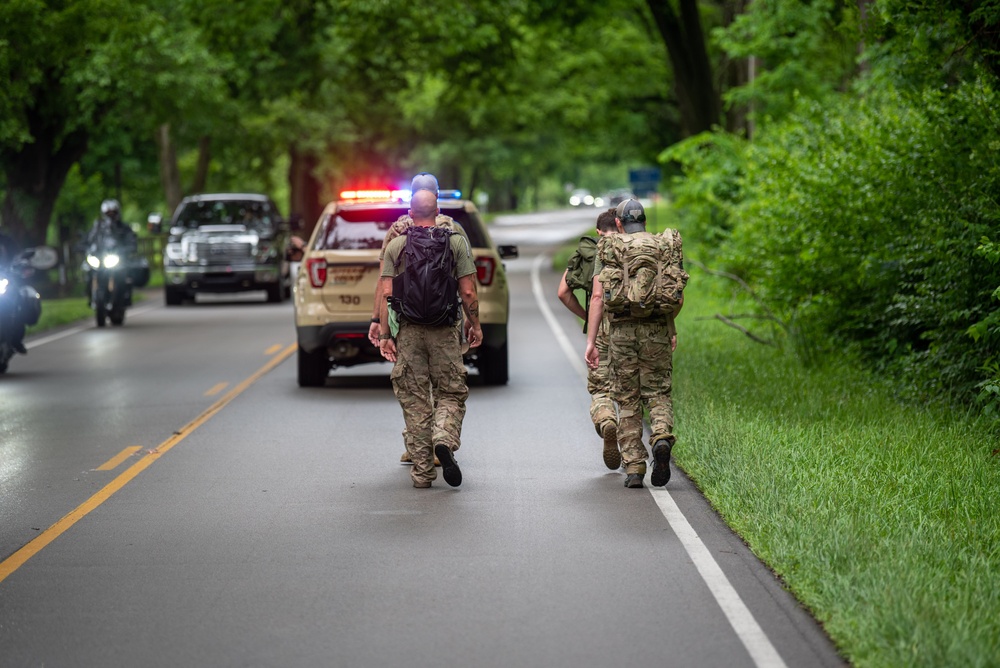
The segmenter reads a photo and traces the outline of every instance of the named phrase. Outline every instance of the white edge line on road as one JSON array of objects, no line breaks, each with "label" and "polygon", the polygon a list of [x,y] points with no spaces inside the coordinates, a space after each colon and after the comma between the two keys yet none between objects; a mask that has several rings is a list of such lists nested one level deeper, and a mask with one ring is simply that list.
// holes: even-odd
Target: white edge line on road
[{"label": "white edge line on road", "polygon": [[584,351],[575,349],[549,307],[542,290],[539,274],[542,263],[548,259],[547,254],[540,254],[536,258],[532,266],[531,278],[532,282],[532,289],[538,306],[554,334],[557,341],[580,376],[586,381],[587,375],[587,370],[583,360]]},{"label": "white edge line on road", "polygon": [[[89,324],[87,325],[78,325],[54,334],[33,339],[30,341],[25,342],[25,347],[30,350],[36,347],[62,339],[89,329],[96,329],[96,324]],[[134,317],[153,310],[160,307],[158,305],[145,305],[131,310],[132,317]]]},{"label": "white edge line on road", "polygon": [[[649,489],[651,495],[683,546],[737,635],[758,668],[787,668],[785,663],[709,551],[674,501],[666,489]],[[575,349],[549,307],[541,286],[540,269],[550,256],[540,253],[533,262],[531,271],[532,289],[538,306],[572,365],[583,379],[587,379],[587,371],[583,361],[583,352]]]}]

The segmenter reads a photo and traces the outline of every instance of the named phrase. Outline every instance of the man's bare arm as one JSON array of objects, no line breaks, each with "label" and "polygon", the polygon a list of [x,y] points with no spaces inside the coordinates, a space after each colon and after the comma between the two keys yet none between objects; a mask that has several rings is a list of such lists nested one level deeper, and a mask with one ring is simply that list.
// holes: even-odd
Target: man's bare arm
[{"label": "man's bare arm", "polygon": [[572,312],[578,317],[585,320],[587,319],[587,312],[580,304],[573,290],[569,288],[566,278],[567,272],[564,273],[561,279],[557,294],[561,302]]},{"label": "man's bare arm", "polygon": [[470,347],[474,348],[481,344],[483,339],[482,330],[479,319],[479,306],[475,274],[470,274],[459,278],[459,291],[467,321],[466,329]]}]

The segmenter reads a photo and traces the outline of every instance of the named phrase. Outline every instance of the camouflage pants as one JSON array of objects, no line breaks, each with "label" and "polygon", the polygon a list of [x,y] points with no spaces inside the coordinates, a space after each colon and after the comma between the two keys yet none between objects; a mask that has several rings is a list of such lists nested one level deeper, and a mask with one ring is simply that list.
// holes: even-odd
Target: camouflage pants
[{"label": "camouflage pants", "polygon": [[[409,453],[409,449],[410,441],[407,430],[404,425],[404,428],[401,433],[405,445],[408,453]],[[464,317],[458,319],[455,325],[461,338],[463,335],[463,331]],[[453,451],[458,450],[460,446],[460,438],[459,442],[453,447]],[[428,377],[428,386],[430,386],[430,380]],[[432,390],[432,392],[432,402],[434,399]],[[464,338],[463,340],[463,346],[465,345]]]},{"label": "camouflage pants", "polygon": [[591,396],[590,415],[595,428],[600,436],[602,426],[605,422],[610,421],[617,423],[617,415],[614,404],[610,394],[610,377],[608,347],[608,321],[605,316],[601,322],[596,339],[596,348],[599,354],[600,363],[597,369],[589,369],[587,378],[588,390]]},{"label": "camouflage pants", "polygon": [[435,479],[437,474],[433,464],[433,445],[443,444],[454,450],[459,449],[462,424],[466,410],[465,402],[468,396],[467,375],[461,352],[461,331],[452,326],[430,327],[402,322],[396,340],[397,358],[391,374],[394,391],[402,409],[406,430],[406,446],[413,463],[410,475],[415,482],[427,482]]},{"label": "camouflage pants", "polygon": [[635,320],[611,322],[609,332],[609,354],[612,371],[611,393],[619,408],[619,441],[626,473],[645,473],[648,453],[642,441],[643,425],[643,406],[649,410],[652,434],[650,444],[662,439],[673,441],[672,374],[671,326],[667,323]]}]

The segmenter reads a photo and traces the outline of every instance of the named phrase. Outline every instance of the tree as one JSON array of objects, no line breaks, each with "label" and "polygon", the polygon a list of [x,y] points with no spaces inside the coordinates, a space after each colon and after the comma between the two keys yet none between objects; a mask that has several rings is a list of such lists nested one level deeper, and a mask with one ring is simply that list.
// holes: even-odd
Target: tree
[{"label": "tree", "polygon": [[26,0],[13,0],[0,7],[0,43],[7,48],[0,61],[5,79],[13,83],[1,108],[4,114],[0,127],[0,165],[6,180],[6,192],[0,212],[5,226],[22,241],[35,244],[43,240],[58,195],[69,170],[96,144],[129,130],[138,131],[145,126],[143,117],[153,105],[164,102],[164,77],[200,81],[203,62],[183,46],[185,34],[167,26],[164,17],[147,4],[124,0],[83,0],[55,8]]}]

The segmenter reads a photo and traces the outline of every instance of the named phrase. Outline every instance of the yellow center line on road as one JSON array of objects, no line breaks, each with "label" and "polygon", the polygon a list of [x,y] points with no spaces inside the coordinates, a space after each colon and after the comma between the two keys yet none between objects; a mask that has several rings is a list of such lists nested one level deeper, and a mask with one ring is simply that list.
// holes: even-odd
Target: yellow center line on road
[{"label": "yellow center line on road", "polygon": [[83,503],[43,532],[5,560],[0,563],[0,584],[29,559],[40,551],[118,491],[160,457],[210,419],[255,382],[291,355],[297,348],[297,344],[291,344],[257,371],[231,390],[201,414],[143,457]]},{"label": "yellow center line on road", "polygon": [[267,349],[265,352],[266,355],[272,355],[276,353],[283,348],[282,344],[275,344]]},{"label": "yellow center line on road", "polygon": [[203,396],[210,397],[216,395],[226,388],[230,384],[227,382],[220,382],[205,392]]},{"label": "yellow center line on road", "polygon": [[96,470],[101,471],[113,470],[119,466],[125,460],[141,449],[141,446],[130,446],[125,448],[118,454],[96,469]]}]

